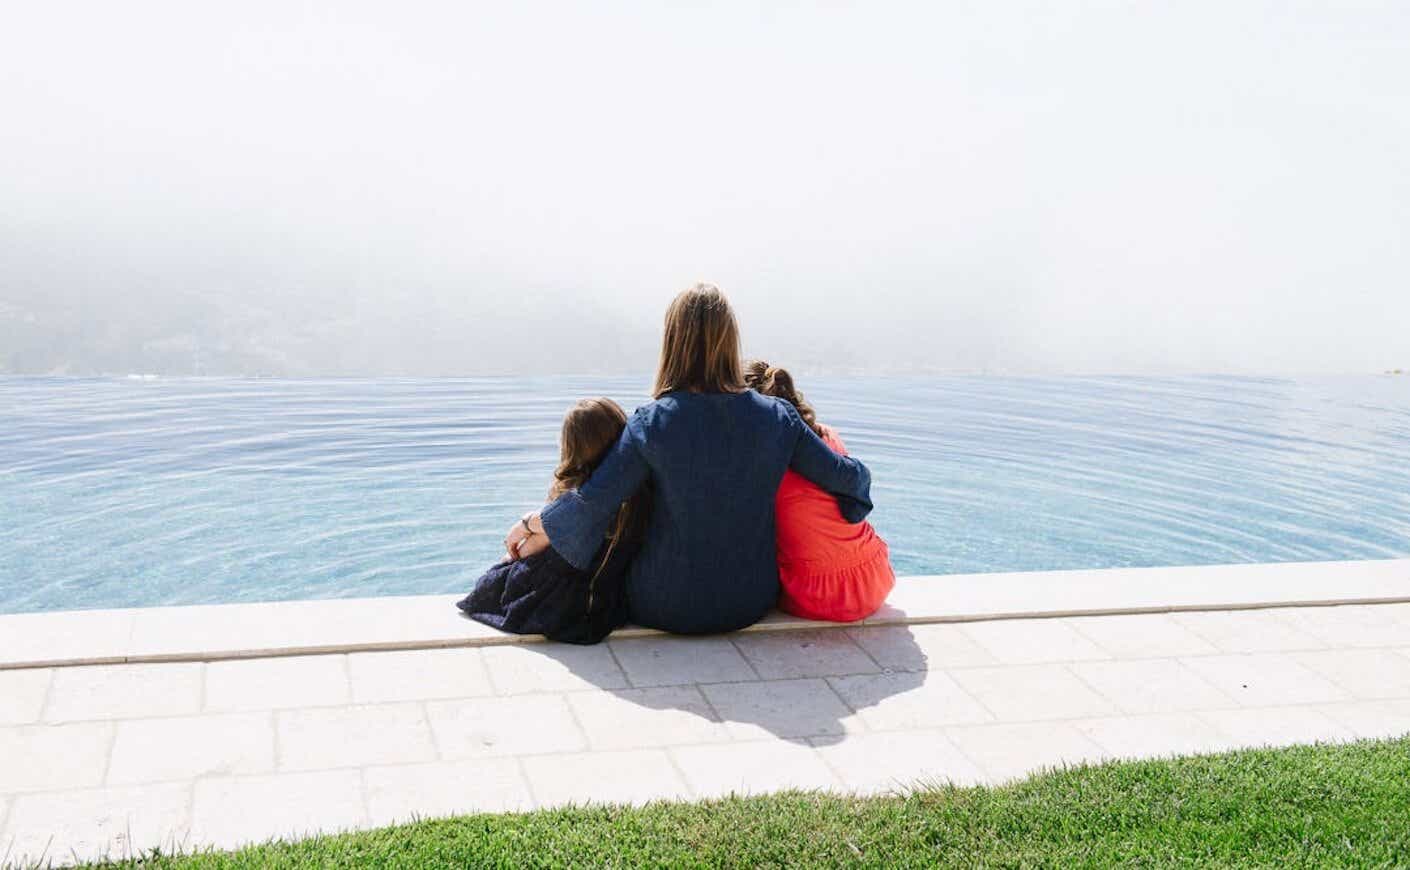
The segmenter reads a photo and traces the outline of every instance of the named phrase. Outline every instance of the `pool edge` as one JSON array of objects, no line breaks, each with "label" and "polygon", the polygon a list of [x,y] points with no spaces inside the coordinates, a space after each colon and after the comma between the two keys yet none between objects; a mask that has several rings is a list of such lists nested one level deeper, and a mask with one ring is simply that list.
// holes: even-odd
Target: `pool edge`
[{"label": "pool edge", "polygon": [[[507,635],[462,617],[454,606],[457,594],[77,611],[0,616],[0,671],[54,667],[204,661],[361,652],[495,646],[545,642],[541,636]],[[1173,612],[1410,603],[1410,558],[1339,562],[1276,563],[902,577],[883,610],[856,624],[809,621],[774,613],[743,632],[780,631],[852,626],[893,626]],[[630,625],[614,633],[613,638],[652,636],[661,632]]]}]

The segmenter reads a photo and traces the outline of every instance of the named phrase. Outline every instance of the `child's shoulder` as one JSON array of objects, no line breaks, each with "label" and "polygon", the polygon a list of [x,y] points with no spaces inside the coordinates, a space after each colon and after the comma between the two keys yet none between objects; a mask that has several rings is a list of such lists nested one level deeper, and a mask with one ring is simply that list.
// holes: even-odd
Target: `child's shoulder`
[{"label": "child's shoulder", "polygon": [[818,428],[820,430],[820,435],[824,442],[835,452],[846,455],[846,447],[837,430],[824,424],[819,423]]}]

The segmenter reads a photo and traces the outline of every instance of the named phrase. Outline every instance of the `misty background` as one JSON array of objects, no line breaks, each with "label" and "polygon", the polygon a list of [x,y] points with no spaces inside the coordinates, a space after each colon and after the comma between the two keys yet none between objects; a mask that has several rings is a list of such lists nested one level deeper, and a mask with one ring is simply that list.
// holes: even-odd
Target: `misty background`
[{"label": "misty background", "polygon": [[805,369],[854,371],[1378,371],[1410,364],[1410,4],[1387,2],[1008,3],[665,3],[57,2],[10,5],[0,40],[0,373],[395,375],[650,371],[662,316],[671,294],[699,279],[720,284],[739,309],[747,351]]}]

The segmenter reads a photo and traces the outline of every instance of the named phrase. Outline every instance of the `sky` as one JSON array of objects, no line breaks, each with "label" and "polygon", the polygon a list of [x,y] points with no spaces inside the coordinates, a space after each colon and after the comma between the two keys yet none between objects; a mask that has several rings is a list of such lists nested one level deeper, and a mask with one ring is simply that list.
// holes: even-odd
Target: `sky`
[{"label": "sky", "polygon": [[395,375],[648,371],[655,365],[661,316],[672,294],[698,280],[719,284],[736,304],[748,354],[807,369],[882,371],[1105,372],[1378,372],[1410,363],[1410,5],[1398,2],[732,2],[215,2],[52,2],[9,8],[0,51],[0,373]]}]

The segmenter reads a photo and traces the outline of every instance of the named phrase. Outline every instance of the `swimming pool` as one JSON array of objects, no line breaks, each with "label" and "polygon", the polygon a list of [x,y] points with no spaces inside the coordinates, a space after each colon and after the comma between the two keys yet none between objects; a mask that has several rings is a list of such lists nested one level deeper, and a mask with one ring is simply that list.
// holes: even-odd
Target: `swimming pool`
[{"label": "swimming pool", "polygon": [[[630,409],[644,400],[644,376],[414,380],[127,379],[0,378],[0,612],[462,591],[499,553],[500,536],[514,517],[540,503],[555,459],[560,414],[575,397],[608,394]],[[890,542],[897,573],[913,574],[1402,557],[1410,554],[1410,377],[1034,377],[950,376],[921,378],[799,377],[822,420],[839,428],[851,451],[874,470],[875,526]]]}]

